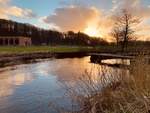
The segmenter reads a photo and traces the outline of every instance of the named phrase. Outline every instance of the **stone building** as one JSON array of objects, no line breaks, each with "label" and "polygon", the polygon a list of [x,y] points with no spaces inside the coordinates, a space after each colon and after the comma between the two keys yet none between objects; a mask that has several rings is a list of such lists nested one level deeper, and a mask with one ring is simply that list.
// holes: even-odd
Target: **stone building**
[{"label": "stone building", "polygon": [[27,37],[17,36],[0,36],[0,46],[30,46],[32,43],[31,38]]}]

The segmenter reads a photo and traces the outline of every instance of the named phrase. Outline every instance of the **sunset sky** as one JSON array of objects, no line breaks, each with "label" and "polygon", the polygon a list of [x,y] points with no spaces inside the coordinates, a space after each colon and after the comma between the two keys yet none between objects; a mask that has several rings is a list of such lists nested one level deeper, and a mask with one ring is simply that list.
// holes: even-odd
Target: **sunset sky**
[{"label": "sunset sky", "polygon": [[125,8],[129,9],[134,15],[139,17],[143,20],[137,28],[138,33],[136,34],[140,35],[140,38],[145,40],[148,39],[150,40],[150,0],[0,0],[0,18],[15,20],[16,21],[25,23],[29,23],[42,28],[51,29],[56,29],[60,31],[64,32],[72,30],[72,31],[76,32],[80,31],[86,33],[91,36],[97,36],[109,39],[109,35],[113,25],[113,21],[111,17],[116,14],[120,9]]}]

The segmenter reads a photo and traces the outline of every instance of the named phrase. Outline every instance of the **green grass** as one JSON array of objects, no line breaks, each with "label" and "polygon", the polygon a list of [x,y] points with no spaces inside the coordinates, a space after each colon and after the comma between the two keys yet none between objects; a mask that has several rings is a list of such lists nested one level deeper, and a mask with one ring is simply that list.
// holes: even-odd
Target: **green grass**
[{"label": "green grass", "polygon": [[[113,45],[102,45],[94,47],[86,46],[31,46],[27,47],[19,46],[0,46],[0,54],[12,54],[27,53],[42,52],[47,52],[58,53],[62,52],[64,53],[73,52],[113,52],[120,51],[121,48],[119,47],[117,47]],[[142,50],[137,47],[131,46],[132,47],[128,47],[128,51],[135,51],[139,50],[137,51]]]},{"label": "green grass", "polygon": [[2,47],[1,45],[0,50],[0,54],[14,54],[23,53],[27,53],[42,52],[53,52],[57,53],[64,52],[89,52],[94,50],[94,48],[92,47],[88,47],[76,46],[70,47],[72,46],[33,46],[27,47],[15,46],[17,47],[11,46],[4,46]]}]

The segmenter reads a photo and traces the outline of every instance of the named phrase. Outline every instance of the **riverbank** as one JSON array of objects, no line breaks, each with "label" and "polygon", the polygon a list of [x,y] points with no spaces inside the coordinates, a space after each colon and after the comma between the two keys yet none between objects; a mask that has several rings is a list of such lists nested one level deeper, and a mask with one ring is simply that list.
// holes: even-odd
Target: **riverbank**
[{"label": "riverbank", "polygon": [[92,51],[96,48],[85,46],[30,46],[26,47],[22,46],[0,46],[0,55],[7,54],[19,54],[23,53],[22,54],[28,53],[32,53],[45,52],[58,53],[62,53],[77,52],[81,52],[86,51],[84,52]]},{"label": "riverbank", "polygon": [[[4,55],[17,54],[33,53],[37,53],[42,52],[42,53],[46,52],[57,53],[64,53],[81,52],[88,52],[93,53],[91,52],[102,53],[116,53],[121,52],[121,47],[120,47],[113,45],[110,44],[110,45],[91,46],[63,46],[59,45],[53,46],[27,46],[29,47],[21,46],[0,46],[0,56]],[[137,46],[129,46],[125,53],[129,54],[140,53],[138,52],[142,52],[146,53],[145,52],[150,54],[149,47]],[[142,47],[142,51],[141,49]]]},{"label": "riverbank", "polygon": [[6,54],[0,55],[0,67],[2,67],[14,65],[28,63],[30,63],[38,61],[40,59],[58,58],[68,58],[79,57],[83,57],[88,55],[88,53],[86,52],[54,52],[56,53],[48,52],[36,52],[32,53],[28,53],[12,54]]},{"label": "riverbank", "polygon": [[3,67],[13,65],[25,63],[31,62],[35,62],[38,59],[55,58],[75,57],[81,57],[89,55],[87,54],[89,53],[98,52],[103,50],[104,51],[111,51],[106,49],[110,48],[108,47],[101,47],[101,49],[98,48],[100,47],[96,47],[80,46],[32,46],[26,47],[16,46],[1,46],[0,49],[0,67]]},{"label": "riverbank", "polygon": [[54,47],[48,46],[36,46],[24,47],[16,46],[18,47],[10,46],[1,46],[0,49],[0,67],[3,67],[13,65],[25,63],[31,62],[35,62],[38,59],[43,59],[56,57],[59,58],[68,57],[81,56],[85,56],[87,52],[91,51],[94,49],[91,47],[78,47],[58,46]]},{"label": "riverbank", "polygon": [[[89,47],[87,46],[32,46],[26,47],[16,46],[0,46],[0,67],[4,67],[7,66],[20,64],[34,62],[38,59],[55,58],[78,57],[88,56],[90,52],[91,53],[109,53],[118,54],[119,52],[119,48],[116,48],[116,46],[108,45],[106,46]],[[134,52],[130,50],[125,54],[132,55],[139,52]]]}]

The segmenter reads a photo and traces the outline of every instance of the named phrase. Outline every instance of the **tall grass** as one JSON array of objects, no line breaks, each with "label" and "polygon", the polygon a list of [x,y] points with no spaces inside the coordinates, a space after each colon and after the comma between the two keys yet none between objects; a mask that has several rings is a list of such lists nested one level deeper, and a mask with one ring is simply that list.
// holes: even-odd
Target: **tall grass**
[{"label": "tall grass", "polygon": [[87,72],[80,78],[78,86],[75,90],[75,88],[71,89],[69,93],[73,100],[78,103],[79,107],[79,111],[77,112],[76,110],[76,113],[150,113],[150,67],[146,60],[142,57],[139,57],[131,64],[129,73],[127,73],[127,70],[122,70],[122,72],[117,74],[111,74],[113,73],[105,74],[109,72],[110,71],[106,69],[100,70],[99,75],[95,80],[92,76],[92,72]]}]

